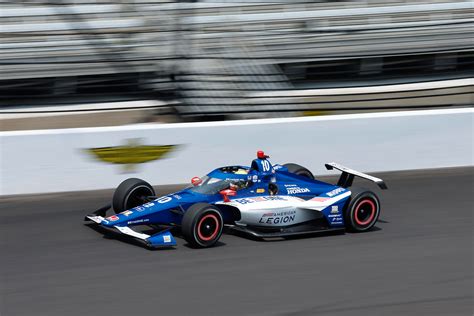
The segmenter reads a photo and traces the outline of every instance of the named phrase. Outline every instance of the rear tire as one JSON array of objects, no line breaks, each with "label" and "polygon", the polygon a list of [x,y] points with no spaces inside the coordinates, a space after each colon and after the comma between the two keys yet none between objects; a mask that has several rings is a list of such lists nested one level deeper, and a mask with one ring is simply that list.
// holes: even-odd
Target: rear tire
[{"label": "rear tire", "polygon": [[198,203],[191,206],[184,214],[181,228],[184,239],[194,248],[205,248],[214,246],[222,235],[223,227],[223,219],[218,208],[206,203]]},{"label": "rear tire", "polygon": [[370,190],[354,188],[356,189],[351,189],[352,194],[350,202],[344,212],[345,225],[348,230],[354,232],[362,232],[371,229],[377,221],[380,213],[380,202],[377,196]]},{"label": "rear tire", "polygon": [[290,173],[294,173],[294,174],[312,179],[314,179],[314,175],[306,168],[300,165],[292,163],[289,163],[282,165],[287,168]]},{"label": "rear tire", "polygon": [[116,214],[143,204],[146,203],[146,196],[155,196],[155,191],[151,185],[145,181],[137,178],[129,178],[121,183],[117,188],[114,193],[112,201],[113,209]]}]

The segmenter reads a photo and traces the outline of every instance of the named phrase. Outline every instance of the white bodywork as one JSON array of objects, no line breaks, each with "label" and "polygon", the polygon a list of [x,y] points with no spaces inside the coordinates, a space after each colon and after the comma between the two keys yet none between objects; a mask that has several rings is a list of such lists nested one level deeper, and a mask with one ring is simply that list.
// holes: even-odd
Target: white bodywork
[{"label": "white bodywork", "polygon": [[[350,196],[351,192],[346,190],[340,194],[333,197],[316,197],[307,201],[298,197],[281,195],[243,198],[235,199],[228,202],[219,202],[216,204],[223,204],[232,206],[238,208],[241,214],[241,219],[235,223],[238,225],[246,225],[259,226],[278,227],[292,225],[301,223],[322,217],[321,211],[342,199]],[[332,214],[341,214],[342,210],[337,209],[335,205],[331,211]]]}]

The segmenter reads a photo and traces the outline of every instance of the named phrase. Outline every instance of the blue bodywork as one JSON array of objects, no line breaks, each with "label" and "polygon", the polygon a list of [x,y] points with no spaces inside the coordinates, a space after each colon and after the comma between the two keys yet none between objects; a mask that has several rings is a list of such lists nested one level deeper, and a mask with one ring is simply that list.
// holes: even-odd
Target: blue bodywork
[{"label": "blue bodywork", "polygon": [[[168,227],[180,226],[185,211],[192,205],[201,202],[212,204],[223,201],[223,197],[219,192],[232,184],[243,185],[237,191],[237,195],[229,197],[231,201],[270,195],[270,186],[279,188],[278,195],[296,196],[306,200],[318,197],[323,199],[349,191],[342,187],[290,173],[287,168],[281,165],[272,165],[268,159],[255,159],[250,167],[242,166],[232,166],[215,169],[203,177],[203,183],[198,186],[190,186],[180,191],[172,193],[126,211],[102,219],[99,224],[107,228],[128,227],[138,225],[162,225]],[[325,218],[330,228],[344,227],[344,220],[342,212],[350,197],[350,195],[325,208],[321,211]],[[145,239],[150,246],[172,246],[176,243],[168,228]],[[231,207],[220,206],[221,213],[226,224],[233,224],[238,216],[237,212]],[[331,212],[333,206],[337,206],[338,213]],[[300,189],[291,191],[288,187],[292,186]]]}]

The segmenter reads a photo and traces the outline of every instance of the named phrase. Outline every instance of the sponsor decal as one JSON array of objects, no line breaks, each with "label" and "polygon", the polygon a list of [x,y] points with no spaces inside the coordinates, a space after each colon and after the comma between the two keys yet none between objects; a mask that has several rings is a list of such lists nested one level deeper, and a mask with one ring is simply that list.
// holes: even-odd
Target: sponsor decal
[{"label": "sponsor decal", "polygon": [[271,224],[289,223],[293,222],[295,219],[295,215],[291,215],[291,216],[278,217],[274,217],[262,218],[260,219],[259,223],[269,224],[273,225]]},{"label": "sponsor decal", "polygon": [[261,216],[263,217],[276,216],[283,216],[296,214],[296,211],[294,210],[290,210],[292,211],[273,212],[265,213]]},{"label": "sponsor decal", "polygon": [[337,218],[336,217],[331,219],[331,224],[342,224],[342,219],[341,217]]},{"label": "sponsor decal", "polygon": [[141,206],[137,206],[139,207],[136,207],[133,209],[139,212],[141,212],[145,210],[145,207]]},{"label": "sponsor decal", "polygon": [[296,211],[292,210],[293,211],[272,212],[267,213],[263,214],[259,221],[259,223],[263,224],[267,224],[274,225],[272,224],[290,223],[294,221],[296,215]]},{"label": "sponsor decal", "polygon": [[346,190],[343,188],[338,188],[336,189],[335,189],[325,194],[328,195],[326,196],[332,197]]},{"label": "sponsor decal", "polygon": [[117,215],[113,215],[109,217],[106,219],[109,221],[115,221],[119,220],[119,217]]},{"label": "sponsor decal", "polygon": [[155,205],[153,202],[149,202],[142,205],[142,206],[146,208],[147,208],[151,207]]},{"label": "sponsor decal", "polygon": [[122,212],[119,214],[123,214],[123,215],[128,217],[129,215],[133,214],[133,211],[129,210]]},{"label": "sponsor decal", "polygon": [[169,235],[165,235],[163,236],[163,240],[166,244],[167,243],[171,242],[171,237]]},{"label": "sponsor decal", "polygon": [[251,203],[255,202],[249,199],[235,199],[237,200],[232,201],[240,204],[245,204]]},{"label": "sponsor decal", "polygon": [[247,204],[251,203],[268,201],[279,200],[286,201],[286,199],[282,197],[278,196],[263,196],[265,197],[261,197],[245,198],[233,200],[233,202],[236,202],[240,204]]},{"label": "sponsor decal", "polygon": [[259,221],[260,224],[268,224],[272,225],[277,224],[283,224],[281,223],[288,224],[294,222],[295,218],[296,215],[294,213],[293,215],[279,216],[274,216],[264,217],[262,216]]},{"label": "sponsor decal", "polygon": [[333,205],[331,212],[333,214],[329,214],[328,217],[330,224],[342,224],[343,219],[342,218],[342,214],[340,214],[337,210],[337,215],[336,212],[333,212],[334,208],[334,206]]},{"label": "sponsor decal", "polygon": [[337,205],[333,205],[331,209],[331,214],[335,214],[339,213],[338,207]]},{"label": "sponsor decal", "polygon": [[90,148],[85,150],[93,155],[96,159],[107,163],[124,165],[124,172],[134,172],[138,163],[140,164],[165,158],[171,152],[176,149],[177,145],[141,145],[141,139],[128,139],[125,144],[121,146],[106,147]]},{"label": "sponsor decal", "polygon": [[265,189],[261,188],[260,188],[255,191],[258,193],[264,193],[265,191]]},{"label": "sponsor decal", "polygon": [[179,195],[173,195],[173,197],[179,200],[183,198]]},{"label": "sponsor decal", "polygon": [[136,220],[127,222],[128,225],[142,223],[147,222],[150,220],[148,219],[138,219],[140,220]]},{"label": "sponsor decal", "polygon": [[310,192],[310,189],[308,188],[292,187],[287,187],[286,189],[288,194],[294,194],[305,193]]},{"label": "sponsor decal", "polygon": [[252,178],[252,182],[257,182],[258,180],[258,176],[257,175],[253,175]]},{"label": "sponsor decal", "polygon": [[259,197],[249,198],[256,201],[258,202],[261,201],[268,201],[279,200],[283,201],[287,200],[283,197],[279,196],[266,196],[264,197]]}]

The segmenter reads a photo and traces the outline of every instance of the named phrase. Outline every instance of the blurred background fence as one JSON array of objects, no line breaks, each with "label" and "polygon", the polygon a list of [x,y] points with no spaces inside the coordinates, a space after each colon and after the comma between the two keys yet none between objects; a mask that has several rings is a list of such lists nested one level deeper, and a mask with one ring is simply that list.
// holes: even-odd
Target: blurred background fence
[{"label": "blurred background fence", "polygon": [[157,109],[186,120],[284,116],[341,111],[459,106],[472,104],[472,76],[474,68],[474,11],[472,1],[285,1],[209,1],[189,2],[142,0],[115,1],[93,0],[10,1],[0,0],[0,105],[3,110],[17,109],[25,105],[46,105],[119,101],[160,100]]}]

